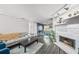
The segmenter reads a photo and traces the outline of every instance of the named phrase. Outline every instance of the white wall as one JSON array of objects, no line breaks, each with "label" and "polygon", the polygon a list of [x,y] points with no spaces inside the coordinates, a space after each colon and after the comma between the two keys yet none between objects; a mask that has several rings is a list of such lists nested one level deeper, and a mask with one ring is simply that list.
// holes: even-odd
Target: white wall
[{"label": "white wall", "polygon": [[70,24],[72,25],[68,25],[67,28],[67,32],[72,33],[76,34],[74,35],[79,35],[79,24]]},{"label": "white wall", "polygon": [[37,23],[35,22],[30,21],[26,20],[13,17],[4,15],[0,15],[0,33],[5,33],[18,32],[25,32],[30,33],[36,35],[37,35]]},{"label": "white wall", "polygon": [[4,33],[17,32],[28,32],[29,31],[28,27],[29,29],[29,25],[27,20],[19,19],[17,19],[17,18],[4,15],[0,15],[0,33]]}]

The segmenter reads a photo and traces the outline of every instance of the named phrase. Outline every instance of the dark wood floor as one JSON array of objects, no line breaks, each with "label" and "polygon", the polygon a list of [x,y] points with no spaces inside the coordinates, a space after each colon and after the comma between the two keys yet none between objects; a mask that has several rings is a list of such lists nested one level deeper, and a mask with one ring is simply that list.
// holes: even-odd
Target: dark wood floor
[{"label": "dark wood floor", "polygon": [[35,54],[67,54],[65,52],[60,49],[60,53],[59,50],[59,48],[51,42],[49,43],[51,44],[47,45],[44,43],[42,44],[44,44],[43,47]]}]

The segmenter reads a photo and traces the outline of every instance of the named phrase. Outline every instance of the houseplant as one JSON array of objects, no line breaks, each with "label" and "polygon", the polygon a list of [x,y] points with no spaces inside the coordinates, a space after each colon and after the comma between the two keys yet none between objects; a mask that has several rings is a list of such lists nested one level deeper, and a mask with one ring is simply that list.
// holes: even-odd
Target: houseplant
[{"label": "houseplant", "polygon": [[49,38],[52,43],[56,41],[55,31],[51,30],[49,32]]}]

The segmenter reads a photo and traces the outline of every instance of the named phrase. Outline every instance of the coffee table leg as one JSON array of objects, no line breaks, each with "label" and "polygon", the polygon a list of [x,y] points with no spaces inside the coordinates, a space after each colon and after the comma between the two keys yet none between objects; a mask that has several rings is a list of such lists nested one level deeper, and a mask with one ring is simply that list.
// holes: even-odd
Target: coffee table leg
[{"label": "coffee table leg", "polygon": [[37,43],[38,45],[38,41],[37,39]]},{"label": "coffee table leg", "polygon": [[26,47],[24,47],[24,53],[26,53]]},{"label": "coffee table leg", "polygon": [[20,44],[19,47],[20,49]]}]

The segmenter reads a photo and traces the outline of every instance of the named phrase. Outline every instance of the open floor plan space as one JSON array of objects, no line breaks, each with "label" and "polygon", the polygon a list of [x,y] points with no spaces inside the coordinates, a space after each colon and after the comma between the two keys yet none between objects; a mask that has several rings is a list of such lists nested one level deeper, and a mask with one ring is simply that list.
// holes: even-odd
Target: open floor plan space
[{"label": "open floor plan space", "polygon": [[0,54],[79,54],[79,4],[0,4]]}]

